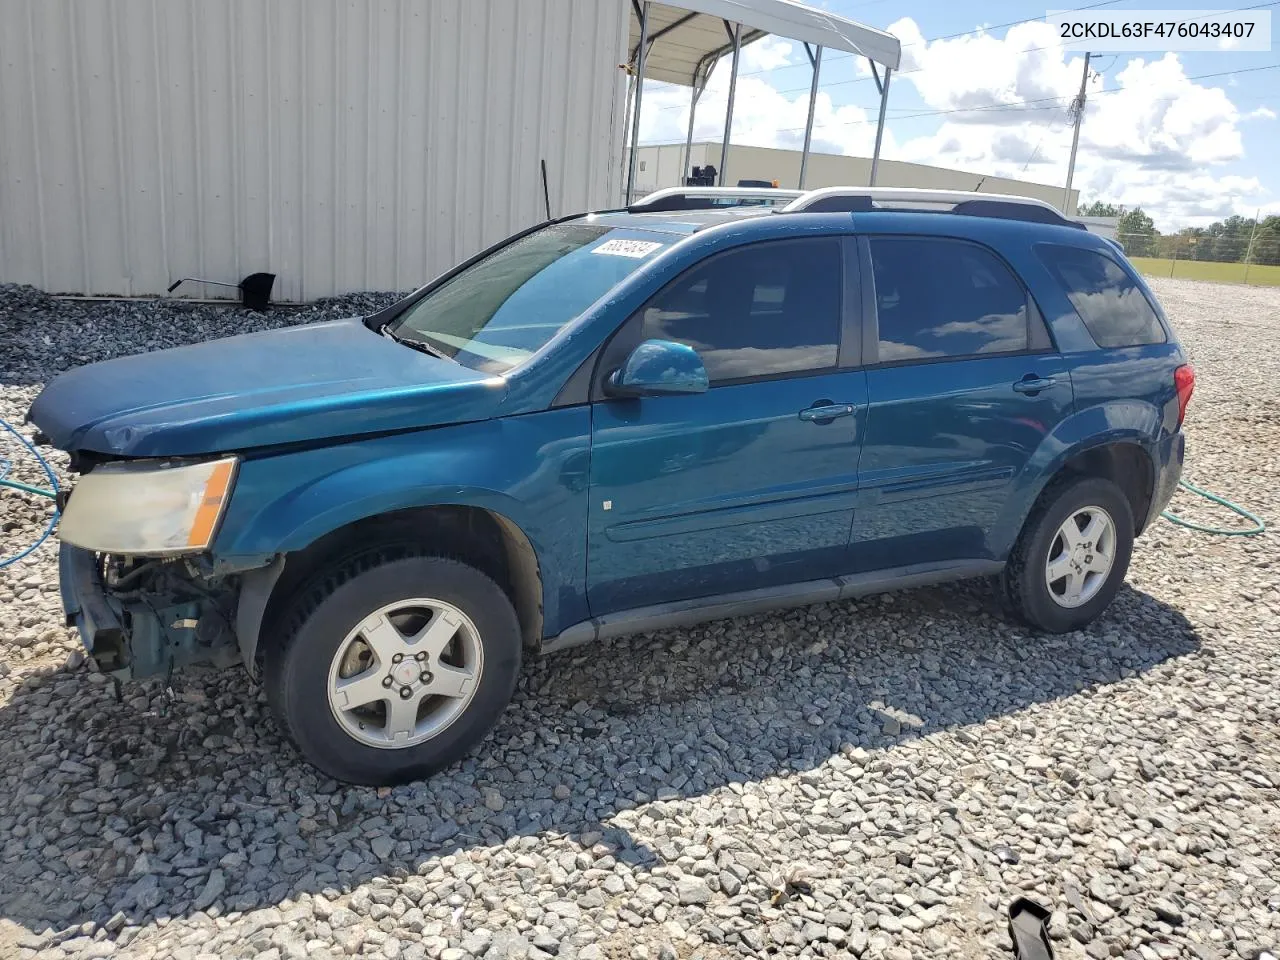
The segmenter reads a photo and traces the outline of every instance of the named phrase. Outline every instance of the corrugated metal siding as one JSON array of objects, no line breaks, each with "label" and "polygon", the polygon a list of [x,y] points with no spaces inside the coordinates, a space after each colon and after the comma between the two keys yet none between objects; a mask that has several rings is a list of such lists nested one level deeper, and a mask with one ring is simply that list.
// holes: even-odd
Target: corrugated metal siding
[{"label": "corrugated metal siding", "polygon": [[53,292],[134,295],[159,293],[184,274],[233,281],[257,269],[277,273],[277,299],[310,299],[344,291],[407,289],[545,214],[539,160],[546,159],[555,214],[607,205],[618,195],[617,172],[623,132],[623,56],[630,7],[625,0],[0,0],[0,281],[25,282]]},{"label": "corrugated metal siding", "polygon": [[[1060,208],[1064,197],[1063,187],[990,175],[881,158],[877,184],[883,186],[957,190],[993,194],[997,193],[1036,198]],[[731,186],[741,179],[779,180],[779,187],[795,189],[798,184],[801,153],[797,150],[731,144],[725,182]],[[868,183],[871,163],[870,158],[811,152],[806,173],[806,188],[813,189],[829,186],[862,186]],[[647,192],[680,184],[683,143],[641,145],[637,158],[646,165],[637,175],[637,189]],[[722,144],[718,141],[694,141],[688,166],[720,165]],[[1068,216],[1075,212],[1080,191],[1072,189],[1067,209]]]}]

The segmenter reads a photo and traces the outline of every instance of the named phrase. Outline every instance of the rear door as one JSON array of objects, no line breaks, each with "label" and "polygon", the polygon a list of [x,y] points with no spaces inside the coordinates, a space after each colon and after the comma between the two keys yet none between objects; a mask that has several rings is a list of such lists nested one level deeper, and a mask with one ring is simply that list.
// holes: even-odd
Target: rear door
[{"label": "rear door", "polygon": [[1043,439],[1072,411],[1073,393],[1067,364],[1055,350],[1035,303],[1013,271],[989,247],[953,238],[913,236],[872,236],[859,239],[871,310],[867,375],[869,407],[860,468],[860,494],[851,537],[851,567],[861,571],[948,560],[994,559],[989,537],[1000,521],[1012,483]]},{"label": "rear door", "polygon": [[[588,597],[592,614],[822,578],[842,572],[858,482],[858,447],[866,405],[866,379],[858,364],[862,339],[857,324],[857,252],[854,240],[826,236],[755,243],[714,255],[673,280],[621,328],[601,358],[594,387],[588,549]],[[705,394],[621,399],[603,397],[598,384],[636,344],[651,338],[677,340],[697,350],[708,370],[711,387]]]}]

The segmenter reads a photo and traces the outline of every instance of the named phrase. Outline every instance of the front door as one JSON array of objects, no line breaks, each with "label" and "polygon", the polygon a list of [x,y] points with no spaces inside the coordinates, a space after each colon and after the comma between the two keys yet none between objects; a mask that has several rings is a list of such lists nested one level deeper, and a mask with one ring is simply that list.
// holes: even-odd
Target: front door
[{"label": "front door", "polygon": [[858,482],[858,448],[866,404],[865,374],[841,359],[846,245],[839,238],[820,237],[753,244],[715,255],[673,280],[630,320],[606,353],[602,366],[612,366],[633,345],[649,338],[677,340],[699,351],[712,385],[706,394],[630,399],[598,399],[593,405],[588,558],[588,599],[593,616],[660,603],[817,579],[838,573],[844,560]]},{"label": "front door", "polygon": [[873,237],[862,240],[871,262],[877,309],[878,363],[868,367],[868,420],[861,457],[861,491],[850,545],[852,570],[863,571],[939,561],[995,559],[989,540],[1000,524],[1013,483],[1041,442],[1072,410],[1073,392],[1066,362],[1052,347],[1047,330],[1025,288],[1006,265],[988,248],[955,239],[920,237]]}]

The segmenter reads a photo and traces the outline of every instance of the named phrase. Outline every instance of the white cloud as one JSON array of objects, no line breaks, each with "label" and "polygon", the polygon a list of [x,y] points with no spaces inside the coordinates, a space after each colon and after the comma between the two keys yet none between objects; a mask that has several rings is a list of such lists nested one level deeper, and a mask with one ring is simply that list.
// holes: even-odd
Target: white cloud
[{"label": "white cloud", "polygon": [[[1082,199],[1102,199],[1130,206],[1142,205],[1163,229],[1206,223],[1237,212],[1250,214],[1271,199],[1257,178],[1218,173],[1218,167],[1243,158],[1242,115],[1223,89],[1189,79],[1179,58],[1171,52],[1156,60],[1130,59],[1105,88],[1100,77],[1091,77],[1073,186],[1081,190]],[[985,33],[925,44],[917,25],[907,17],[889,27],[904,43],[903,79],[911,83],[930,109],[968,111],[946,116],[935,133],[905,141],[888,156],[1055,184],[1064,181],[1072,134],[1067,107],[1078,92],[1082,65],[1080,56],[1067,56],[1051,26],[1036,22],[1014,26],[1002,40]],[[972,108],[1000,104],[1010,107],[981,110]]]},{"label": "white cloud", "polygon": [[1051,100],[1069,101],[1078,91],[1081,69],[1080,58],[1064,59],[1054,26],[1037,21],[1013,26],[1002,40],[985,33],[926,43],[917,24],[908,17],[891,24],[888,29],[903,41],[903,60],[901,78],[911,83],[930,108],[941,110],[970,110],[974,112],[957,114],[954,122],[988,125],[1017,125],[1051,105]]},{"label": "white cloud", "polygon": [[[808,90],[784,95],[763,76],[750,74],[801,61],[808,61],[798,44],[770,36],[743,48],[736,91],[732,142],[746,145],[800,149],[808,108]],[[849,105],[836,107],[827,93],[822,93],[816,98],[812,150],[853,155],[869,155],[873,147],[876,116],[860,107]],[[641,118],[640,142],[683,142],[688,131],[690,88],[646,81]],[[698,104],[694,132],[695,140],[722,138],[729,84],[729,62],[727,58],[718,63]],[[795,70],[785,73],[787,86],[803,87],[810,75],[807,70]],[[886,134],[884,150],[893,144],[890,136]]]},{"label": "white cloud", "polygon": [[1159,60],[1148,62],[1138,58],[1131,61],[1114,77],[1119,89],[1099,96],[1089,103],[1082,138],[1094,155],[1104,159],[1135,163],[1148,170],[1179,170],[1198,173],[1208,165],[1239,159],[1244,151],[1238,126],[1240,113],[1222,89],[1202,86],[1189,79],[1176,55],[1168,52]]},{"label": "white cloud", "polygon": [[768,35],[742,48],[740,55],[740,73],[748,73],[776,69],[796,62],[793,58],[795,48],[792,41],[772,35]]},{"label": "white cloud", "polygon": [[[1083,200],[1100,199],[1148,210],[1162,230],[1202,224],[1236,213],[1252,215],[1258,208],[1280,203],[1256,177],[1223,172],[1223,166],[1243,158],[1242,122],[1277,118],[1266,106],[1243,115],[1228,96],[1226,77],[1209,86],[1189,78],[1179,58],[1170,52],[1157,59],[1096,58],[1093,68],[1123,64],[1105,83],[1100,75],[1091,77],[1074,182]],[[927,43],[914,19],[902,18],[887,28],[903,41],[903,64],[893,89],[913,88],[929,110],[956,111],[939,115],[937,129],[926,135],[896,140],[891,119],[882,150],[886,157],[1052,184],[1064,183],[1071,138],[1068,106],[1079,90],[1083,56],[1065,51],[1053,27],[1040,21],[1015,25],[1002,38],[985,32]],[[808,61],[800,45],[771,36],[744,48],[735,104],[733,143],[799,149],[807,110],[807,70],[794,69],[771,78],[765,71]],[[837,106],[822,92],[816,103],[813,149],[869,157],[875,134],[875,112],[854,105]],[[689,88],[646,83],[641,142],[684,141],[688,120]],[[698,106],[695,140],[722,137],[729,71],[727,59],[718,66]],[[869,73],[860,57],[854,67],[857,77]],[[775,84],[795,90],[784,95]]]}]

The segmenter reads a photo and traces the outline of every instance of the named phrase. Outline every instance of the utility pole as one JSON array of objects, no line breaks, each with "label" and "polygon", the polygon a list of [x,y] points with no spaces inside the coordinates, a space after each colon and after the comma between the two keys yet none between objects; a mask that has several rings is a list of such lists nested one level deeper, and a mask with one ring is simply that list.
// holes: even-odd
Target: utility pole
[{"label": "utility pole", "polygon": [[1065,216],[1068,210],[1081,124],[1086,102],[1086,90],[1089,74],[1090,52],[1085,52],[1082,76],[1079,93],[1069,108],[1074,120],[1074,129],[1062,209]]}]

